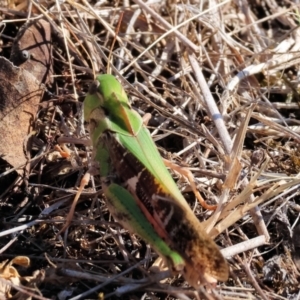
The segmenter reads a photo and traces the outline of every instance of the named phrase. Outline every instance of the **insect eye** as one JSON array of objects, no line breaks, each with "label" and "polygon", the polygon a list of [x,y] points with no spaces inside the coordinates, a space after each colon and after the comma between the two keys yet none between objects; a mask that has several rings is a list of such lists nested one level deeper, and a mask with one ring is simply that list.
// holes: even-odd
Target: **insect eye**
[{"label": "insect eye", "polygon": [[29,59],[30,59],[30,52],[26,50],[22,50],[21,53],[22,60],[25,62],[26,61]]},{"label": "insect eye", "polygon": [[96,80],[90,85],[89,90],[89,94],[93,95],[97,93],[98,92],[98,88],[100,85],[99,81]]}]

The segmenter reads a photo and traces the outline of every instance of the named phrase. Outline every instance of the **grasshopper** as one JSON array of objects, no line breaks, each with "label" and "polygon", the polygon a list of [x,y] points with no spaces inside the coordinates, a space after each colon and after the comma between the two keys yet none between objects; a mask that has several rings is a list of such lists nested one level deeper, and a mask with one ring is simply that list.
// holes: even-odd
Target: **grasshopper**
[{"label": "grasshopper", "polygon": [[171,269],[182,274],[189,284],[196,288],[205,283],[214,283],[218,280],[226,281],[228,277],[228,266],[217,246],[204,230],[179,190],[177,186],[166,167],[140,115],[131,108],[128,98],[121,84],[111,74],[97,75],[95,82],[91,85],[88,93],[84,101],[84,118],[89,124],[89,130],[93,148],[93,159],[99,168],[102,187],[109,210],[122,226],[131,232],[137,234],[154,248],[154,250],[166,260]]}]

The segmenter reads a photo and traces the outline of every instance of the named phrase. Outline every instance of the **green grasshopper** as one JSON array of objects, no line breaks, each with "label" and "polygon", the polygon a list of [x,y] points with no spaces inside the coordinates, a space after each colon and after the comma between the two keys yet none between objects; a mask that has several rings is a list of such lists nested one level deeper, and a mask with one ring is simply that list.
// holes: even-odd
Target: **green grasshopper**
[{"label": "green grasshopper", "polygon": [[135,111],[131,107],[126,94],[120,83],[111,75],[97,75],[96,81],[92,84],[84,101],[84,119],[89,122],[89,128],[93,149],[93,158],[100,170],[102,188],[110,211],[123,227],[138,235],[149,244],[165,259],[172,270],[182,273],[189,284],[196,288],[205,283],[213,283],[217,280],[226,281],[228,277],[228,266],[217,246],[204,230],[182,195],[166,167],[152,139],[148,130],[143,123],[142,117]]}]

